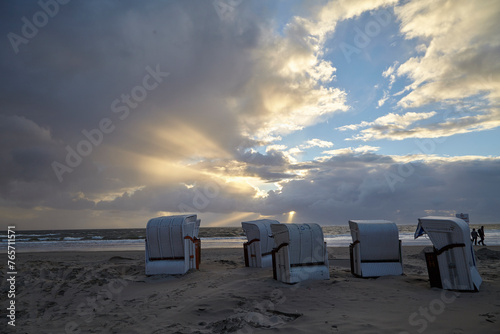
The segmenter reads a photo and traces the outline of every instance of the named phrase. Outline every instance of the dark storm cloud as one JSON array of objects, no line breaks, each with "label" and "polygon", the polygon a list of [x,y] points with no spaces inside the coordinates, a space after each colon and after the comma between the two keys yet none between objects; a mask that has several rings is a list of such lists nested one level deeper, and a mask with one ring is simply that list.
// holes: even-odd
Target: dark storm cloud
[{"label": "dark storm cloud", "polygon": [[274,150],[271,150],[265,154],[258,152],[245,151],[240,157],[236,157],[241,161],[254,165],[281,166],[289,162],[288,160],[282,152]]},{"label": "dark storm cloud", "polygon": [[[110,107],[112,102],[141,82],[148,66],[170,73],[171,78],[150,94],[154,97],[144,100],[137,111],[146,112],[159,106],[158,114],[164,112],[192,120],[192,108],[175,109],[175,107],[193,98],[202,91],[206,94],[221,92],[235,84],[236,75],[229,78],[228,73],[237,69],[245,79],[245,54],[241,51],[254,45],[260,30],[250,22],[242,29],[227,29],[216,14],[211,3],[153,2],[142,4],[130,1],[118,2],[85,1],[68,3],[25,45],[20,45],[18,54],[14,53],[8,39],[2,39],[3,51],[0,66],[4,74],[2,100],[7,107],[5,112],[24,116],[43,127],[49,127],[53,136],[68,141],[75,140],[82,129],[92,127],[103,117],[113,116]],[[22,12],[28,17],[40,9],[36,2],[31,2],[31,6],[23,6],[22,11],[17,6],[8,6],[2,15],[9,18],[2,26],[2,32],[20,32]],[[196,116],[204,115],[196,110]]]},{"label": "dark storm cloud", "polygon": [[500,159],[461,158],[430,161],[414,161],[404,164],[398,163],[389,157],[365,154],[338,156],[319,164],[302,180],[293,180],[284,184],[281,192],[271,192],[268,197],[262,201],[262,211],[271,216],[291,211],[296,211],[295,221],[314,222],[325,224],[344,224],[350,219],[384,219],[393,220],[399,223],[416,223],[416,218],[430,214],[452,215],[456,212],[469,212],[476,222],[495,222],[499,213],[494,204],[499,195],[498,183],[500,179]]},{"label": "dark storm cloud", "polygon": [[[181,1],[139,3],[131,1],[98,1],[72,2],[59,6],[57,13],[30,38],[24,34],[30,30],[23,25],[32,24],[38,12],[44,12],[37,1],[3,5],[0,28],[5,37],[12,32],[28,41],[15,46],[9,38],[3,38],[1,44],[0,67],[3,79],[0,88],[2,126],[10,131],[2,131],[2,166],[4,183],[20,181],[41,182],[45,188],[86,188],[87,192],[100,193],[101,184],[111,184],[102,176],[114,173],[114,179],[126,179],[121,186],[137,181],[123,166],[124,158],[120,156],[120,150],[135,150],[153,156],[178,159],[191,154],[187,147],[171,148],[155,140],[153,131],[171,133],[179,122],[204,132],[217,144],[231,151],[245,139],[239,133],[237,121],[216,97],[238,85],[238,80],[245,80],[249,75],[245,50],[255,45],[261,30],[250,14],[241,16],[238,23],[230,23],[220,20],[211,2],[188,3]],[[88,158],[84,157],[73,172],[63,174],[65,180],[73,185],[61,184],[50,165],[54,160],[65,164],[69,146],[76,151],[79,143],[87,139],[81,131],[98,129],[102,119],[109,119],[113,130],[106,134]],[[148,97],[142,101],[129,101],[135,87],[142,86],[146,75],[150,75],[148,85],[156,84],[151,72],[168,73],[168,80],[163,76],[155,89],[147,91]],[[117,147],[113,155],[103,158],[104,147]],[[132,109],[127,101],[138,105]],[[224,123],[224,131],[219,130]]]}]

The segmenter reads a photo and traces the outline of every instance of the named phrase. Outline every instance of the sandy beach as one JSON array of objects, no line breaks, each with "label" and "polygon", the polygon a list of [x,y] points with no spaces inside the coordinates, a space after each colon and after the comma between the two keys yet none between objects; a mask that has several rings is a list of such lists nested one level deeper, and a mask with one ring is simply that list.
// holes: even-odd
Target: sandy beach
[{"label": "sandy beach", "polygon": [[[23,253],[17,256],[16,298],[16,327],[7,326],[8,319],[4,317],[3,332],[31,333],[295,333],[500,333],[500,247],[477,247],[478,269],[484,281],[478,293],[454,292],[430,288],[422,246],[403,247],[404,275],[369,279],[356,278],[350,274],[348,247],[329,248],[330,279],[322,281],[306,281],[291,286],[272,279],[272,269],[244,268],[243,251],[239,249],[203,249],[200,270],[188,272],[185,276],[144,276],[144,252],[79,252]],[[7,295],[8,285],[2,280],[2,297]],[[5,274],[6,268],[2,264],[1,270]]]}]

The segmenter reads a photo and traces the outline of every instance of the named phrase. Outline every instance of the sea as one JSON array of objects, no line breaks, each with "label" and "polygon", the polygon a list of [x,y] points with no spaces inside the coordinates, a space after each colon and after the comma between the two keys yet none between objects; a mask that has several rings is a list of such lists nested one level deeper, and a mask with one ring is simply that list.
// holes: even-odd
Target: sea
[{"label": "sea", "polygon": [[[130,229],[97,229],[67,230],[15,230],[15,244],[10,244],[15,246],[16,252],[42,252],[65,251],[145,251],[145,228],[134,228]],[[202,249],[217,248],[240,248],[247,239],[241,227],[201,227],[199,234]],[[328,247],[347,247],[352,241],[348,226],[322,226],[324,237]],[[399,235],[403,246],[420,245],[433,245],[426,235],[414,240],[415,225],[399,225]],[[487,246],[500,246],[500,224],[485,225],[485,242]],[[7,253],[8,238],[7,231],[3,231],[0,235],[0,252]],[[481,227],[472,224],[471,229]]]}]

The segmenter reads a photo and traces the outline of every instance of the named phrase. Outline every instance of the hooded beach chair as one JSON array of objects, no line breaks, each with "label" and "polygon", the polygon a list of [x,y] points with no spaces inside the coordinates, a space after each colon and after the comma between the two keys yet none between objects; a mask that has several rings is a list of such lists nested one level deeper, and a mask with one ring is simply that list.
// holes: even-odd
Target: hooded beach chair
[{"label": "hooded beach chair", "polygon": [[321,228],[318,224],[273,224],[271,227],[275,243],[275,248],[273,251],[273,278],[286,283],[296,283],[304,280],[313,279],[329,279],[329,269],[328,256],[326,242],[324,242],[323,232]]},{"label": "hooded beach chair", "polygon": [[482,280],[476,266],[476,259],[470,236],[470,230],[468,224],[462,219],[451,217],[440,217],[431,216],[418,219],[418,225],[415,234],[415,239],[424,234],[428,235],[434,247],[434,251],[425,254],[431,287],[436,287],[450,290],[471,291],[478,291],[481,284]]},{"label": "hooded beach chair", "polygon": [[274,241],[271,229],[271,225],[280,223],[275,220],[264,219],[260,220],[256,220],[241,223],[247,237],[248,241],[243,244],[244,249],[245,267],[254,267],[263,268],[272,266],[272,251],[274,247]]},{"label": "hooded beach chair", "polygon": [[200,261],[200,249],[201,243],[198,234],[200,224],[200,220],[194,215],[187,215],[169,216],[154,218],[147,223],[146,232],[146,245],[145,249],[146,271],[146,275],[165,274],[184,274],[190,269],[198,269]]},{"label": "hooded beach chair", "polygon": [[403,271],[401,251],[401,243],[397,226],[393,222],[382,220],[350,220],[349,225],[353,242],[349,247],[350,253],[351,271],[353,275],[361,277],[376,277],[390,275],[402,275]]}]

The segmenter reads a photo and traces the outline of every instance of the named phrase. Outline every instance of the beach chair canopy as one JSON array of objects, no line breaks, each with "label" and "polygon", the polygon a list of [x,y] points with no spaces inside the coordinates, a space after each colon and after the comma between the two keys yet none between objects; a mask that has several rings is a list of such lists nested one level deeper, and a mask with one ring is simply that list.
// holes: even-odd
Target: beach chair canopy
[{"label": "beach chair canopy", "polygon": [[261,253],[267,253],[271,252],[274,247],[274,240],[272,234],[271,225],[276,224],[280,224],[280,222],[275,220],[265,219],[258,220],[243,222],[241,223],[247,237],[249,243],[255,240],[259,240],[260,242]]},{"label": "beach chair canopy", "polygon": [[442,286],[444,289],[459,290],[478,290],[482,280],[476,268],[476,260],[474,251],[470,237],[470,229],[468,225],[464,220],[453,217],[446,217],[430,216],[417,219],[419,220],[415,234],[415,239],[426,233],[433,244],[438,263]]},{"label": "beach chair canopy", "polygon": [[470,229],[466,222],[462,219],[454,217],[427,216],[429,217],[419,218],[417,228],[415,234],[415,239],[426,233],[436,249],[440,249],[449,244],[457,244],[466,242],[468,240],[470,244]]},{"label": "beach chair canopy", "polygon": [[369,261],[399,259],[399,232],[396,224],[390,221],[382,220],[350,220],[349,223],[353,243],[360,242],[361,259]]}]

